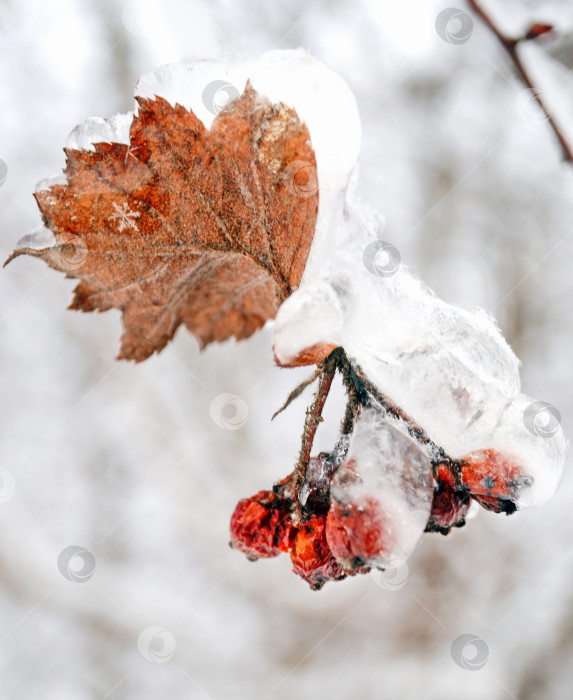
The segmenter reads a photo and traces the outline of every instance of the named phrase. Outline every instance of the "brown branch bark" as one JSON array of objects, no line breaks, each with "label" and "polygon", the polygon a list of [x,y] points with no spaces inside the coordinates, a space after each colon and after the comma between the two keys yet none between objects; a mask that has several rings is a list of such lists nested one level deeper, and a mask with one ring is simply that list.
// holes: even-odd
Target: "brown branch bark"
[{"label": "brown branch bark", "polygon": [[534,83],[519,55],[518,48],[521,43],[528,40],[527,35],[517,38],[508,36],[497,26],[495,22],[478,0],[467,0],[469,6],[497,39],[512,62],[520,78],[527,88],[531,89],[534,98],[543,112],[557,139],[561,149],[563,160],[573,164],[573,150],[562,130],[552,114],[547,103],[542,96],[542,92]]},{"label": "brown branch bark", "polygon": [[301,445],[301,449],[295,472],[295,493],[298,498],[298,492],[305,480],[306,470],[318,426],[322,420],[322,412],[332,384],[338,365],[339,356],[343,348],[336,348],[318,368],[321,372],[319,382],[312,405],[307,410]]}]

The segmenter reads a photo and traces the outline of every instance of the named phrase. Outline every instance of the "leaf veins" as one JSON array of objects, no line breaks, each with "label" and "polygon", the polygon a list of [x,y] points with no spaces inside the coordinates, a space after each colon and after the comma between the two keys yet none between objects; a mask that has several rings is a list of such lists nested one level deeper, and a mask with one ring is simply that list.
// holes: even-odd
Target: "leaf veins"
[{"label": "leaf veins", "polygon": [[121,309],[123,326],[119,358],[141,361],[164,348],[181,324],[185,324],[203,347],[211,342],[247,338],[275,315],[279,305],[300,282],[312,242],[318,207],[318,191],[305,191],[302,197],[293,182],[292,163],[301,163],[317,171],[308,129],[293,110],[282,104],[272,104],[247,84],[243,94],[216,117],[209,131],[191,111],[162,99],[137,98],[139,110],[131,125],[130,144],[96,143],[93,150],[66,150],[65,185],[57,184],[35,194],[45,225],[53,234],[52,243],[39,246],[26,236],[7,262],[24,253],[41,258],[50,266],[80,280],[69,308],[84,311]]}]

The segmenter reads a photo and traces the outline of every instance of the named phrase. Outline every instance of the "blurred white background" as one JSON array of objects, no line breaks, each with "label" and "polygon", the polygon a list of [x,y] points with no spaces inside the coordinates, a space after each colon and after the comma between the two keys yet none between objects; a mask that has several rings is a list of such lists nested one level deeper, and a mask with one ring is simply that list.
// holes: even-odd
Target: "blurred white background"
[{"label": "blurred white background", "polygon": [[[407,584],[398,590],[384,590],[369,575],[330,585],[317,594],[291,573],[288,556],[252,564],[228,548],[228,520],[237,500],[269,485],[293,469],[308,395],[271,423],[269,418],[308,370],[278,370],[272,363],[269,329],[241,344],[230,342],[201,352],[184,328],[162,354],[139,365],[115,362],[120,332],[119,313],[83,315],[66,311],[74,284],[35,259],[20,259],[0,273],[0,478],[0,697],[54,700],[189,698],[412,698],[563,699],[573,682],[573,563],[572,478],[569,472],[549,505],[509,517],[483,513],[447,538],[428,534],[410,560]],[[436,14],[451,5],[423,0],[275,0],[134,0],[0,1],[0,156],[8,170],[0,191],[0,256],[5,259],[19,238],[40,222],[32,193],[36,181],[61,171],[66,136],[82,118],[130,110],[137,76],[163,63],[184,59],[252,57],[267,49],[303,46],[342,75],[355,92],[364,121],[359,194],[386,217],[385,238],[399,248],[403,260],[449,302],[491,310],[523,363],[523,391],[558,406],[568,433],[573,415],[572,342],[573,169],[561,163],[554,136],[535,110],[522,108],[523,91],[500,48],[476,19],[469,41],[456,46],[441,39],[435,29]],[[572,2],[489,2],[509,32],[522,30],[535,18],[570,29]],[[573,116],[563,98],[573,94],[571,77],[537,47],[528,47],[528,59],[573,130]],[[69,581],[57,569],[58,554],[71,544],[84,547],[96,557],[95,574],[82,584]],[[222,429],[210,417],[211,401],[225,391],[245,400],[249,419],[239,431]],[[462,670],[451,658],[451,643],[466,632],[484,639],[490,655],[480,671]],[[342,405],[342,392],[330,404],[316,449],[331,447]],[[138,636],[151,625],[167,630],[150,644],[153,653],[167,650],[165,663],[153,663],[138,650]]]}]

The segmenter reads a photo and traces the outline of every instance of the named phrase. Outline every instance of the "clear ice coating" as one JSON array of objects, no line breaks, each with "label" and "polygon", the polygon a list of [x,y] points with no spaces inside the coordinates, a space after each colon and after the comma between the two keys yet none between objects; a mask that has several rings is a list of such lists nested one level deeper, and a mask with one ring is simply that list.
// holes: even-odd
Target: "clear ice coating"
[{"label": "clear ice coating", "polygon": [[401,430],[397,422],[387,418],[384,412],[374,409],[363,409],[356,420],[345,460],[331,479],[331,499],[343,505],[353,503],[359,508],[368,503],[370,509],[364,508],[365,517],[369,517],[374,503],[384,524],[383,548],[365,563],[371,566],[384,568],[395,559],[404,561],[409,557],[423,532],[429,519],[433,495],[433,483],[431,461],[418,443]]},{"label": "clear ice coating", "polygon": [[67,139],[66,148],[77,150],[93,150],[93,144],[103,142],[129,144],[129,134],[130,128],[133,118],[133,111],[126,114],[117,114],[110,118],[91,117],[86,119],[74,128]]},{"label": "clear ice coating", "polygon": [[315,491],[324,490],[329,488],[329,482],[334,465],[331,461],[327,460],[326,455],[321,454],[309,459],[305,472],[305,480],[298,492],[298,498],[299,502],[302,506],[306,506],[309,496]]},{"label": "clear ice coating", "polygon": [[[527,416],[540,403],[520,392],[519,363],[491,317],[482,311],[470,312],[441,301],[402,265],[390,276],[372,274],[363,264],[363,251],[369,243],[362,236],[362,250],[356,220],[349,211],[343,221],[348,231],[349,245],[331,249],[319,279],[305,274],[300,286],[279,309],[274,329],[274,351],[279,363],[286,365],[304,349],[320,343],[339,345],[377,387],[426,431],[429,436],[453,458],[459,459],[477,450],[495,449],[520,467],[532,479],[519,495],[517,505],[523,507],[545,502],[554,493],[563,471],[567,449],[567,441],[554,415],[539,407],[539,416],[532,419]],[[554,424],[552,430],[542,430],[544,412]],[[311,248],[311,256],[318,254]]]}]

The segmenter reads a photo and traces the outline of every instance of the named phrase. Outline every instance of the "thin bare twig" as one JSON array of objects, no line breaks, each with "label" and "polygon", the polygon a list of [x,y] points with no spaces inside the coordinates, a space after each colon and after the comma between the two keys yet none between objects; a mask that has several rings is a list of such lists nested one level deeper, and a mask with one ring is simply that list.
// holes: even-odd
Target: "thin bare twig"
[{"label": "thin bare twig", "polygon": [[546,101],[542,96],[542,92],[534,83],[526,69],[519,55],[518,48],[521,43],[530,39],[527,34],[518,38],[507,36],[497,25],[478,0],[467,0],[469,6],[497,39],[511,60],[522,82],[532,91],[532,95],[543,112],[559,143],[562,153],[562,157],[565,162],[573,163],[573,150],[561,128],[556,121]]},{"label": "thin bare twig", "polygon": [[295,470],[295,493],[297,494],[304,483],[306,475],[306,470],[318,426],[322,420],[322,412],[332,384],[338,365],[339,358],[342,348],[337,348],[319,365],[320,375],[319,384],[311,407],[307,410],[305,424],[303,432],[300,455]]},{"label": "thin bare twig", "polygon": [[271,419],[272,421],[278,415],[284,411],[293,401],[301,395],[308,386],[312,384],[321,373],[321,369],[320,367],[315,370],[312,376],[311,376],[299,384],[289,395],[284,403],[273,415]]}]

